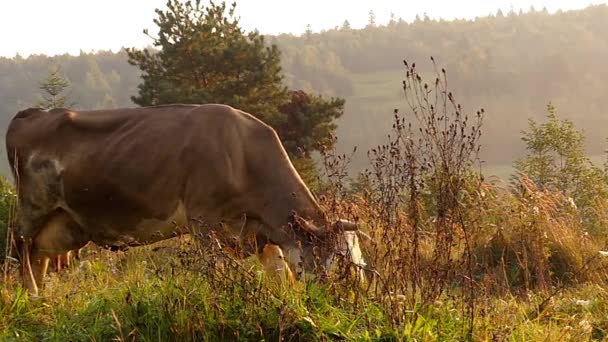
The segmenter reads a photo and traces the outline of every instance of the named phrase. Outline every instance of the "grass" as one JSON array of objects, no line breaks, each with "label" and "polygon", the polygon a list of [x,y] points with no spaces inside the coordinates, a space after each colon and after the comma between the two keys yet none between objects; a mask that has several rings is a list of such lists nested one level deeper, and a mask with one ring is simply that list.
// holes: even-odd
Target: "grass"
[{"label": "grass", "polygon": [[[83,252],[83,260],[71,269],[50,276],[41,297],[31,298],[21,290],[14,265],[0,288],[0,340],[48,341],[225,341],[391,341],[402,340],[429,341],[559,341],[606,340],[608,324],[605,313],[608,308],[608,259],[600,253],[608,244],[606,236],[608,195],[599,194],[579,208],[566,194],[551,188],[541,188],[524,175],[510,184],[483,180],[469,168],[478,146],[480,120],[471,121],[458,110],[436,114],[429,102],[424,96],[409,98],[418,103],[419,121],[425,125],[418,140],[403,117],[395,116],[389,141],[370,151],[371,168],[350,186],[345,186],[348,157],[325,150],[321,159],[328,177],[321,186],[319,201],[329,218],[360,219],[366,237],[360,240],[368,266],[368,281],[362,285],[353,278],[355,267],[342,259],[338,267],[319,280],[299,281],[294,288],[286,288],[265,275],[255,257],[237,262],[212,243],[202,244],[196,239],[186,236],[123,252],[110,252],[90,246]],[[410,68],[410,89],[418,89],[417,94],[429,94]],[[358,92],[364,92],[381,86],[376,79],[361,80]],[[438,97],[452,97],[443,90]],[[441,81],[434,85],[441,91]]]},{"label": "grass", "polygon": [[[378,292],[378,282],[372,279],[371,287],[360,287],[339,272],[331,275],[328,282],[298,282],[295,289],[287,289],[266,278],[255,257],[238,263],[211,245],[201,245],[187,235],[153,245],[134,248],[126,252],[111,252],[88,245],[82,253],[82,260],[70,269],[50,275],[41,297],[31,298],[21,288],[14,264],[7,282],[0,283],[0,340],[5,341],[261,341],[383,341],[406,340],[429,341],[461,341],[470,338],[477,341],[562,341],[603,340],[608,334],[608,293],[606,285],[606,263],[600,258],[586,268],[585,261],[599,255],[599,239],[586,242],[577,237],[581,228],[578,212],[564,210],[562,196],[523,182],[531,196],[521,197],[488,183],[476,189],[483,201],[475,202],[472,220],[479,228],[471,238],[476,264],[472,335],[466,289],[458,276],[430,303],[423,299],[424,291],[403,290],[398,286],[402,281],[410,289],[412,279],[407,267],[398,273],[399,261],[381,263],[382,258],[393,258],[408,250],[407,244],[391,235],[383,237],[386,226],[374,225],[378,213],[372,205],[360,201],[357,209],[373,238],[362,243],[370,263],[397,292]],[[421,268],[432,268],[433,235],[429,234],[421,243]],[[393,234],[407,235],[408,225],[399,225]],[[428,286],[429,279],[423,277],[422,286]],[[459,262],[451,266],[461,271]],[[579,276],[571,276],[579,270],[584,272]]]},{"label": "grass", "polygon": [[[309,340],[343,338],[350,339],[365,339],[398,333],[385,329],[382,311],[372,305],[355,315],[351,310],[339,307],[339,301],[329,295],[327,288],[310,283],[302,290],[294,292],[285,291],[265,281],[262,274],[256,272],[254,278],[231,282],[225,278],[212,280],[189,267],[199,268],[193,260],[179,259],[180,252],[192,252],[192,245],[179,240],[169,244],[172,251],[153,252],[151,246],[134,249],[118,258],[110,252],[100,251],[86,257],[83,265],[58,276],[51,277],[42,299],[31,299],[14,283],[4,284],[0,306],[0,339],[5,340],[55,340],[59,341],[110,340],[258,340],[262,338],[269,340]],[[411,326],[410,331],[415,334],[421,327]],[[221,287],[215,286],[214,281],[222,281]],[[376,327],[370,330],[366,326]],[[227,276],[223,273],[217,277]]]},{"label": "grass", "polygon": [[[360,310],[354,310],[351,304],[332,296],[327,286],[310,283],[298,291],[282,291],[265,282],[261,273],[249,281],[226,283],[219,287],[214,285],[212,280],[191,268],[197,265],[179,266],[195,260],[179,261],[180,252],[187,252],[194,247],[182,241],[173,241],[171,251],[153,252],[151,247],[136,248],[120,256],[104,251],[89,254],[80,266],[51,277],[43,298],[30,298],[13,282],[0,286],[0,339],[4,341],[18,340],[81,341],[256,340],[341,340],[376,341],[408,338],[427,341],[464,339],[466,329],[458,301],[446,297],[438,299],[433,306],[423,311],[411,313],[407,323],[400,327],[391,327],[382,306],[367,302]],[[608,294],[605,288],[597,285],[586,285],[571,288],[552,299],[542,315],[535,316],[537,306],[544,297],[533,292],[524,295],[486,296],[477,305],[478,318],[475,324],[475,340],[550,341],[566,341],[600,339],[607,335],[608,323],[605,313],[608,308]]]}]

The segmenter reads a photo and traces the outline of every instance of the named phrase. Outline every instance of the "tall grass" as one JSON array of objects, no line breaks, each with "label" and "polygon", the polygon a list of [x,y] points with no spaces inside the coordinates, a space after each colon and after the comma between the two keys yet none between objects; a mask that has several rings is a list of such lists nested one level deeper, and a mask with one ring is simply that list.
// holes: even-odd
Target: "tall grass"
[{"label": "tall grass", "polygon": [[[599,252],[607,239],[588,233],[583,216],[591,209],[598,213],[598,222],[605,222],[606,199],[598,198],[591,208],[578,208],[564,194],[539,187],[522,173],[512,183],[483,178],[476,165],[484,111],[468,115],[449,91],[446,71],[436,69],[436,78],[427,84],[417,72],[414,64],[405,63],[403,92],[408,109],[394,112],[394,125],[385,144],[369,151],[370,168],[352,180],[346,171],[352,156],[336,154],[334,150],[323,150],[324,179],[319,179],[321,204],[331,218],[344,218],[362,223],[361,245],[368,265],[353,265],[347,256],[338,254],[338,265],[315,279],[303,278],[292,289],[267,276],[256,259],[237,260],[215,235],[193,234],[149,246],[135,248],[125,252],[111,252],[87,245],[78,266],[50,275],[42,298],[31,298],[21,289],[14,263],[4,261],[9,276],[0,284],[0,340],[277,340],[397,340],[408,338],[423,340],[531,340],[549,337],[550,341],[606,337],[605,309],[608,305],[606,263]],[[357,278],[363,272],[367,281]]]}]

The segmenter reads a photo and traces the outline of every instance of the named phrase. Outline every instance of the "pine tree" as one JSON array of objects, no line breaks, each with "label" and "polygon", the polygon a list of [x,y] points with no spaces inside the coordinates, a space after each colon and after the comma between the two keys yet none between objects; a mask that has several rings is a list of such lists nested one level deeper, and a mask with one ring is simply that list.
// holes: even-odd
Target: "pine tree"
[{"label": "pine tree", "polygon": [[47,77],[43,81],[39,82],[39,89],[43,90],[46,94],[41,96],[42,99],[37,102],[37,105],[43,108],[49,109],[70,107],[76,104],[70,101],[68,95],[64,95],[64,91],[70,86],[70,82],[62,75],[61,68],[57,66],[51,69]]},{"label": "pine tree", "polygon": [[159,51],[128,49],[129,63],[138,66],[143,72],[143,82],[138,86],[139,94],[131,98],[136,104],[144,106],[172,103],[220,103],[230,105],[255,115],[271,125],[281,124],[284,116],[279,113],[278,107],[287,102],[287,90],[282,84],[283,79],[280,63],[280,53],[276,45],[266,46],[264,37],[255,32],[245,34],[239,26],[239,21],[234,15],[236,4],[232,5],[225,17],[226,7],[224,2],[217,6],[212,0],[208,7],[203,7],[200,2],[169,0],[165,11],[157,9],[158,18],[154,20],[159,29],[158,36],[154,41],[154,46],[159,47]]},{"label": "pine tree", "polygon": [[341,27],[341,30],[345,30],[346,31],[351,29],[351,25],[349,21],[348,20],[344,20],[344,21]]},{"label": "pine tree", "polygon": [[375,27],[376,25],[376,16],[374,11],[372,10],[370,10],[368,16],[368,27]]}]

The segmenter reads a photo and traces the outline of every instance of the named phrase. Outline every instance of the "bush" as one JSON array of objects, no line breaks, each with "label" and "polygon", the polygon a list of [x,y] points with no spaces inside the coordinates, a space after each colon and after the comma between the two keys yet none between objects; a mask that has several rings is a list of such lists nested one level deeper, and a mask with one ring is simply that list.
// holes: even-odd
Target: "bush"
[{"label": "bush", "polygon": [[585,229],[582,211],[578,209],[570,199],[561,192],[539,187],[534,181],[524,175],[520,175],[517,187],[502,187],[496,184],[485,184],[479,204],[479,222],[484,228],[475,239],[474,256],[476,268],[476,275],[488,289],[509,291],[517,289],[533,290],[537,289],[546,290],[560,284],[599,279],[604,273],[590,270],[588,262],[594,261],[593,265],[597,265],[600,246]]},{"label": "bush", "polygon": [[8,249],[8,240],[9,234],[8,230],[10,221],[13,217],[13,213],[16,201],[16,193],[12,184],[5,178],[0,176],[0,263],[4,262]]}]

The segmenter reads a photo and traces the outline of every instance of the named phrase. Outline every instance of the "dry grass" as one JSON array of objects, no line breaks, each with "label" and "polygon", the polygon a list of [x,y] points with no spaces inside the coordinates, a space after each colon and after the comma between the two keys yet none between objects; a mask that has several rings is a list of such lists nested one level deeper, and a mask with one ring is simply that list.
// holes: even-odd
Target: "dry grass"
[{"label": "dry grass", "polygon": [[429,86],[423,82],[413,66],[407,65],[405,90],[414,124],[395,112],[395,125],[387,143],[369,152],[371,169],[363,173],[353,185],[348,185],[347,165],[351,156],[336,155],[334,151],[323,151],[325,178],[318,184],[323,191],[320,201],[330,218],[343,218],[362,222],[361,244],[368,265],[363,268],[369,280],[361,284],[356,277],[361,268],[341,258],[337,268],[316,280],[301,280],[290,290],[267,278],[256,259],[235,260],[212,239],[186,236],[154,245],[117,253],[87,247],[80,265],[50,277],[42,298],[30,299],[20,288],[13,269],[0,285],[0,339],[7,340],[320,340],[396,340],[410,338],[421,340],[572,340],[605,338],[608,327],[604,316],[608,304],[606,262],[600,253],[607,239],[587,232],[583,216],[591,210],[601,225],[608,222],[608,200],[599,198],[588,208],[577,208],[561,193],[539,188],[523,174],[512,184],[485,180],[474,170],[483,111],[469,118],[447,90],[445,71],[437,72],[437,80]]}]

